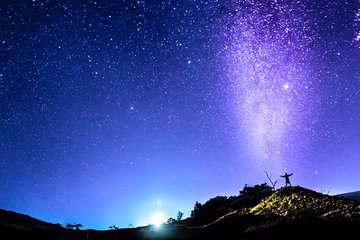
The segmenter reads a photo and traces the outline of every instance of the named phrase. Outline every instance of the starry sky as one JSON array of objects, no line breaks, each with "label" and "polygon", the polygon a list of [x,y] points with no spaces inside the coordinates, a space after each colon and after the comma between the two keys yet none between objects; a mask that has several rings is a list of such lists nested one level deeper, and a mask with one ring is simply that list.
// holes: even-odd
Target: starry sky
[{"label": "starry sky", "polygon": [[85,228],[106,229],[112,224],[122,227],[146,225],[154,214],[162,213],[168,217],[175,217],[178,209],[188,216],[196,201],[203,202],[218,195],[237,195],[245,184],[253,185],[267,181],[264,171],[279,180],[278,187],[285,185],[278,175],[292,171],[291,183],[332,194],[360,190],[360,2],[356,0],[291,1],[287,0],[182,0],[117,0],[99,1],[2,0],[0,7],[0,208],[20,212],[54,223],[82,223]]}]

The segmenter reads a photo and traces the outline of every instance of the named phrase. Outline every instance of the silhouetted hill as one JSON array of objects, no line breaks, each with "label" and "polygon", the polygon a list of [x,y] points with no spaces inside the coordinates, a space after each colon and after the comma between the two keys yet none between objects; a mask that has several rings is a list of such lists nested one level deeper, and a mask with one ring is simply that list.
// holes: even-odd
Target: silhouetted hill
[{"label": "silhouetted hill", "polygon": [[[160,227],[149,226],[134,228],[104,231],[86,230],[72,230],[61,228],[52,228],[53,224],[46,223],[28,216],[6,211],[0,211],[1,224],[5,223],[15,226],[22,226],[14,228],[1,227],[0,239],[43,239],[62,240],[66,239],[79,240],[158,239],[266,239],[285,239],[294,238],[298,239],[318,237],[322,239],[338,237],[342,239],[351,239],[360,233],[360,201],[336,196],[329,196],[300,187],[283,188],[273,192],[266,184],[251,187],[245,186],[238,196],[227,197],[219,196],[211,199],[203,204],[196,202],[191,218],[169,224],[164,224]],[[23,226],[46,226],[25,228]]]},{"label": "silhouetted hill", "polygon": [[57,224],[48,223],[32,217],[22,214],[11,211],[0,209],[0,226],[3,228],[26,229],[30,230],[31,229],[46,229],[50,230],[61,228],[61,226]]},{"label": "silhouetted hill", "polygon": [[335,195],[337,196],[350,199],[359,200],[360,200],[360,191],[354,191],[356,192],[352,192]]},{"label": "silhouetted hill", "polygon": [[[280,189],[274,192],[269,196],[265,197],[252,207],[245,207],[240,205],[237,209],[232,209],[221,217],[214,221],[202,226],[196,227],[197,237],[206,238],[216,237],[220,238],[231,239],[236,236],[243,239],[258,239],[267,238],[288,239],[289,235],[300,237],[304,237],[318,235],[330,237],[334,234],[340,234],[348,236],[360,233],[360,201],[352,200],[322,194],[300,187],[289,187]],[[235,201],[241,201],[241,197]]]}]

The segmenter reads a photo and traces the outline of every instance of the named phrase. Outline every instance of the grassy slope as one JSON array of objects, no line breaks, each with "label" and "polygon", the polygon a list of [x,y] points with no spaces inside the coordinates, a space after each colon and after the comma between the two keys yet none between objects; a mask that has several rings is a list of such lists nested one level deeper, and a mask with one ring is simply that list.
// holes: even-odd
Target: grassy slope
[{"label": "grassy slope", "polygon": [[340,233],[346,236],[360,233],[360,201],[346,199],[325,195],[306,189],[299,187],[293,187],[289,188],[283,188],[278,190],[268,197],[263,199],[255,206],[248,210],[239,209],[222,217],[217,220],[198,229],[197,236],[204,238],[215,237],[229,239],[240,237],[244,239],[252,239],[275,238],[286,239],[285,235],[294,235],[304,237],[312,236],[312,234],[330,237]]},{"label": "grassy slope", "polygon": [[360,202],[358,201],[325,195],[306,189],[299,187],[293,187],[289,188],[283,188],[275,192],[269,197],[263,200],[256,206],[251,209],[250,213],[257,215],[266,215],[273,214],[284,217],[299,218],[310,215],[322,218],[328,220],[350,220],[354,221],[360,219]]}]

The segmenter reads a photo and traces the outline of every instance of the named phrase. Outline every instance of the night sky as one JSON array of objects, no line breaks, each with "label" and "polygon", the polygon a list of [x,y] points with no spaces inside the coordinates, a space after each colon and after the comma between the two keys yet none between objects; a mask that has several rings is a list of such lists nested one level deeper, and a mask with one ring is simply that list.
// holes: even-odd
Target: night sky
[{"label": "night sky", "polygon": [[332,194],[360,190],[360,2],[356,0],[301,1],[283,0],[181,0],[165,0],[53,1],[47,0],[19,1],[1,0],[0,5],[0,208],[24,213],[46,221],[63,224],[77,222],[86,228],[107,229],[109,225],[124,227],[148,224],[154,214],[164,214],[166,218],[175,217],[179,209],[188,217],[196,201],[203,202],[218,195],[237,195],[245,184],[252,185],[267,182],[264,170],[279,180],[278,187],[285,185],[278,175],[288,172],[294,173],[291,179],[292,183]]}]

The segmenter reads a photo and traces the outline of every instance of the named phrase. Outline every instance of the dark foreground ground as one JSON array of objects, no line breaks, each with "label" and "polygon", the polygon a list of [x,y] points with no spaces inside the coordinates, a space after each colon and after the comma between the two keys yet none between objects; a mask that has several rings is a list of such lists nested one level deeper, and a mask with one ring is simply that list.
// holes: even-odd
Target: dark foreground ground
[{"label": "dark foreground ground", "polygon": [[191,228],[183,226],[164,226],[159,228],[149,227],[103,231],[87,230],[68,230],[64,229],[60,230],[23,230],[7,228],[0,229],[2,240],[26,239],[49,240],[112,240],[129,239],[130,240],[143,239],[227,239],[312,239],[316,238],[323,239],[327,238],[332,239],[357,239],[360,235],[360,223],[337,223],[313,222],[312,221],[299,223],[289,224],[284,225],[280,224],[273,226],[267,226],[262,229],[249,229],[244,232],[242,227],[237,224],[232,224],[203,228]]}]

